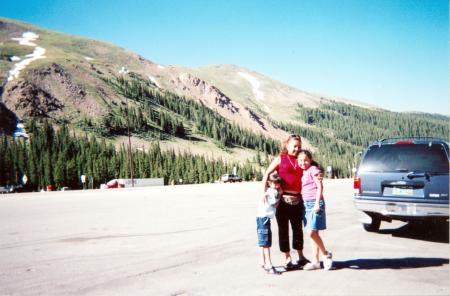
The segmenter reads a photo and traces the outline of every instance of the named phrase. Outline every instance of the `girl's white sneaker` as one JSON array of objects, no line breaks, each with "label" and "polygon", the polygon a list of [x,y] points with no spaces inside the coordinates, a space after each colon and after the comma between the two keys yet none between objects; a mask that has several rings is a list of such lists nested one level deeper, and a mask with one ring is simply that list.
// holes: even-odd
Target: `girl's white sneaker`
[{"label": "girl's white sneaker", "polygon": [[321,267],[320,268],[320,263],[318,262],[316,263],[306,263],[308,264],[304,265],[303,270],[311,271],[312,270],[320,269]]},{"label": "girl's white sneaker", "polygon": [[333,262],[332,257],[332,253],[330,252],[328,252],[328,255],[324,258],[323,263],[325,271],[326,270],[330,270],[332,268]]}]

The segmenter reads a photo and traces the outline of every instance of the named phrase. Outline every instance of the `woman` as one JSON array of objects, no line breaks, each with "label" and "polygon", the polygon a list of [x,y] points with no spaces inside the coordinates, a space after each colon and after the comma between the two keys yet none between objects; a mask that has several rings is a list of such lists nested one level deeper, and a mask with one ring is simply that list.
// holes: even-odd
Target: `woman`
[{"label": "woman", "polygon": [[273,172],[277,172],[282,179],[282,196],[276,212],[276,218],[278,226],[279,242],[280,249],[285,255],[285,265],[286,269],[292,269],[294,266],[290,252],[289,239],[289,221],[293,232],[292,244],[292,248],[298,251],[298,256],[297,267],[301,267],[310,261],[303,256],[303,238],[302,223],[304,212],[303,202],[301,196],[301,179],[303,171],[298,164],[297,157],[301,149],[301,138],[297,135],[291,135],[287,140],[283,142],[282,150],[279,156],[274,159],[267,169],[263,177],[264,193],[267,189],[267,182],[268,178]]}]

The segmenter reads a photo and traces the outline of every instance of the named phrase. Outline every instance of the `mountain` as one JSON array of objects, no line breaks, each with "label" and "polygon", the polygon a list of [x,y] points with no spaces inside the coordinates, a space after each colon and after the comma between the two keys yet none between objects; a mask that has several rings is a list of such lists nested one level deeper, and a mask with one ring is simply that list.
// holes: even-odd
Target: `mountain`
[{"label": "mountain", "polygon": [[[274,119],[288,122],[293,121],[298,121],[297,114],[295,110],[296,105],[299,104],[310,107],[319,107],[322,103],[326,103],[332,101],[340,101],[346,103],[350,102],[336,97],[328,97],[299,90],[258,73],[235,65],[211,65],[189,70],[196,76],[206,81],[209,81],[238,102],[243,105],[249,106],[261,113]],[[356,105],[368,108],[375,108],[369,105],[357,102],[351,102]]]},{"label": "mountain", "polygon": [[302,91],[245,68],[234,65],[212,65],[191,69],[182,66],[160,65],[148,60],[137,54],[108,43],[46,30],[32,25],[0,17],[0,133],[11,135],[18,121],[30,122],[48,120],[56,126],[68,125],[75,135],[90,134],[105,139],[118,147],[127,142],[127,131],[130,127],[133,147],[145,150],[156,141],[162,149],[204,155],[212,158],[235,161],[252,160],[261,154],[276,154],[280,142],[293,132],[299,132],[303,138],[303,145],[318,153],[324,165],[330,164],[339,169],[335,176],[348,176],[353,156],[373,139],[401,134],[421,134],[448,137],[447,117],[428,114],[395,113],[362,103]]},{"label": "mountain", "polygon": [[[168,91],[200,102],[241,127],[279,139],[283,138],[287,133],[273,127],[249,108],[233,100],[212,84],[198,78],[185,69],[180,67],[158,65],[124,49],[106,43],[79,37],[49,31],[16,21],[4,19],[0,20],[0,39],[1,45],[0,64],[1,90],[3,104],[20,118],[50,118],[56,122],[65,122],[76,125],[83,118],[89,117],[94,121],[99,121],[109,113],[111,104],[119,105],[124,103],[125,98],[119,94],[105,81],[132,73],[138,75],[140,79],[151,83],[159,89]],[[16,66],[24,61],[26,66],[21,68]],[[168,147],[174,141],[168,141]],[[41,56],[34,56],[37,51]],[[11,71],[18,74],[12,76]],[[190,147],[190,143],[183,143]]]},{"label": "mountain", "polygon": [[[216,86],[214,80],[208,80],[200,77],[208,78],[210,71],[192,70],[181,67],[158,65],[124,49],[102,42],[45,30],[23,23],[2,18],[0,22],[0,41],[2,46],[0,58],[0,75],[2,82],[2,100],[4,105],[22,119],[40,117],[50,118],[57,122],[67,122],[76,125],[81,118],[89,117],[95,121],[100,121],[102,117],[107,116],[110,109],[110,104],[122,105],[125,99],[113,89],[105,80],[135,72],[142,79],[155,85],[158,89],[166,90],[199,102],[216,112],[231,122],[249,130],[280,140],[286,137],[286,132],[272,126],[267,119],[274,118],[283,112],[274,113],[274,117],[267,116],[266,109],[274,106],[277,99],[289,92],[295,92],[293,89],[244,69],[233,66],[224,66],[224,70],[229,69],[228,75],[222,76],[222,81],[233,75],[237,85],[224,87],[227,91],[231,90],[229,94]],[[265,94],[259,93],[251,83],[260,83],[253,81],[255,76],[261,78],[263,89],[271,85],[279,85],[280,91],[274,96],[266,103],[257,101]],[[294,100],[279,103],[289,110]],[[313,96],[305,95],[305,102],[312,100]],[[246,100],[240,99],[240,93],[247,94]],[[23,62],[27,65],[21,68],[16,66]],[[320,100],[314,97],[316,104]],[[188,143],[183,143],[187,146],[193,146]],[[224,74],[223,71],[215,76]]]}]

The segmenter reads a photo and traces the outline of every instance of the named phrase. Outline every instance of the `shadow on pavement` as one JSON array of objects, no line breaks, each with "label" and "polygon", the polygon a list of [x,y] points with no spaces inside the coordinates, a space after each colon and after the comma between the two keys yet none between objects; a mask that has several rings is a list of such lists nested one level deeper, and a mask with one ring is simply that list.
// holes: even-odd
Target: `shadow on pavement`
[{"label": "shadow on pavement", "polygon": [[390,234],[395,237],[400,237],[421,240],[433,242],[445,243],[449,243],[449,222],[437,223],[417,222],[411,222],[399,228],[395,229],[383,229],[378,232],[381,234]]},{"label": "shadow on pavement", "polygon": [[445,264],[449,264],[449,259],[439,258],[428,258],[409,257],[405,258],[400,258],[378,259],[359,259],[344,261],[333,261],[333,269],[337,270],[346,268],[350,269],[361,270],[384,269],[405,269],[418,268],[431,267],[442,266]]}]

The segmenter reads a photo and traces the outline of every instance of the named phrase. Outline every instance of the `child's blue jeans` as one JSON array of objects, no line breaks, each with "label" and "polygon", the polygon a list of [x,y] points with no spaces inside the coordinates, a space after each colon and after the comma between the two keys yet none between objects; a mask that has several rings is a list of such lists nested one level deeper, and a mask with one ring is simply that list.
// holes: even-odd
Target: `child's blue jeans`
[{"label": "child's blue jeans", "polygon": [[258,244],[259,247],[271,247],[272,241],[272,235],[270,222],[270,218],[266,217],[256,217],[257,226]]}]

